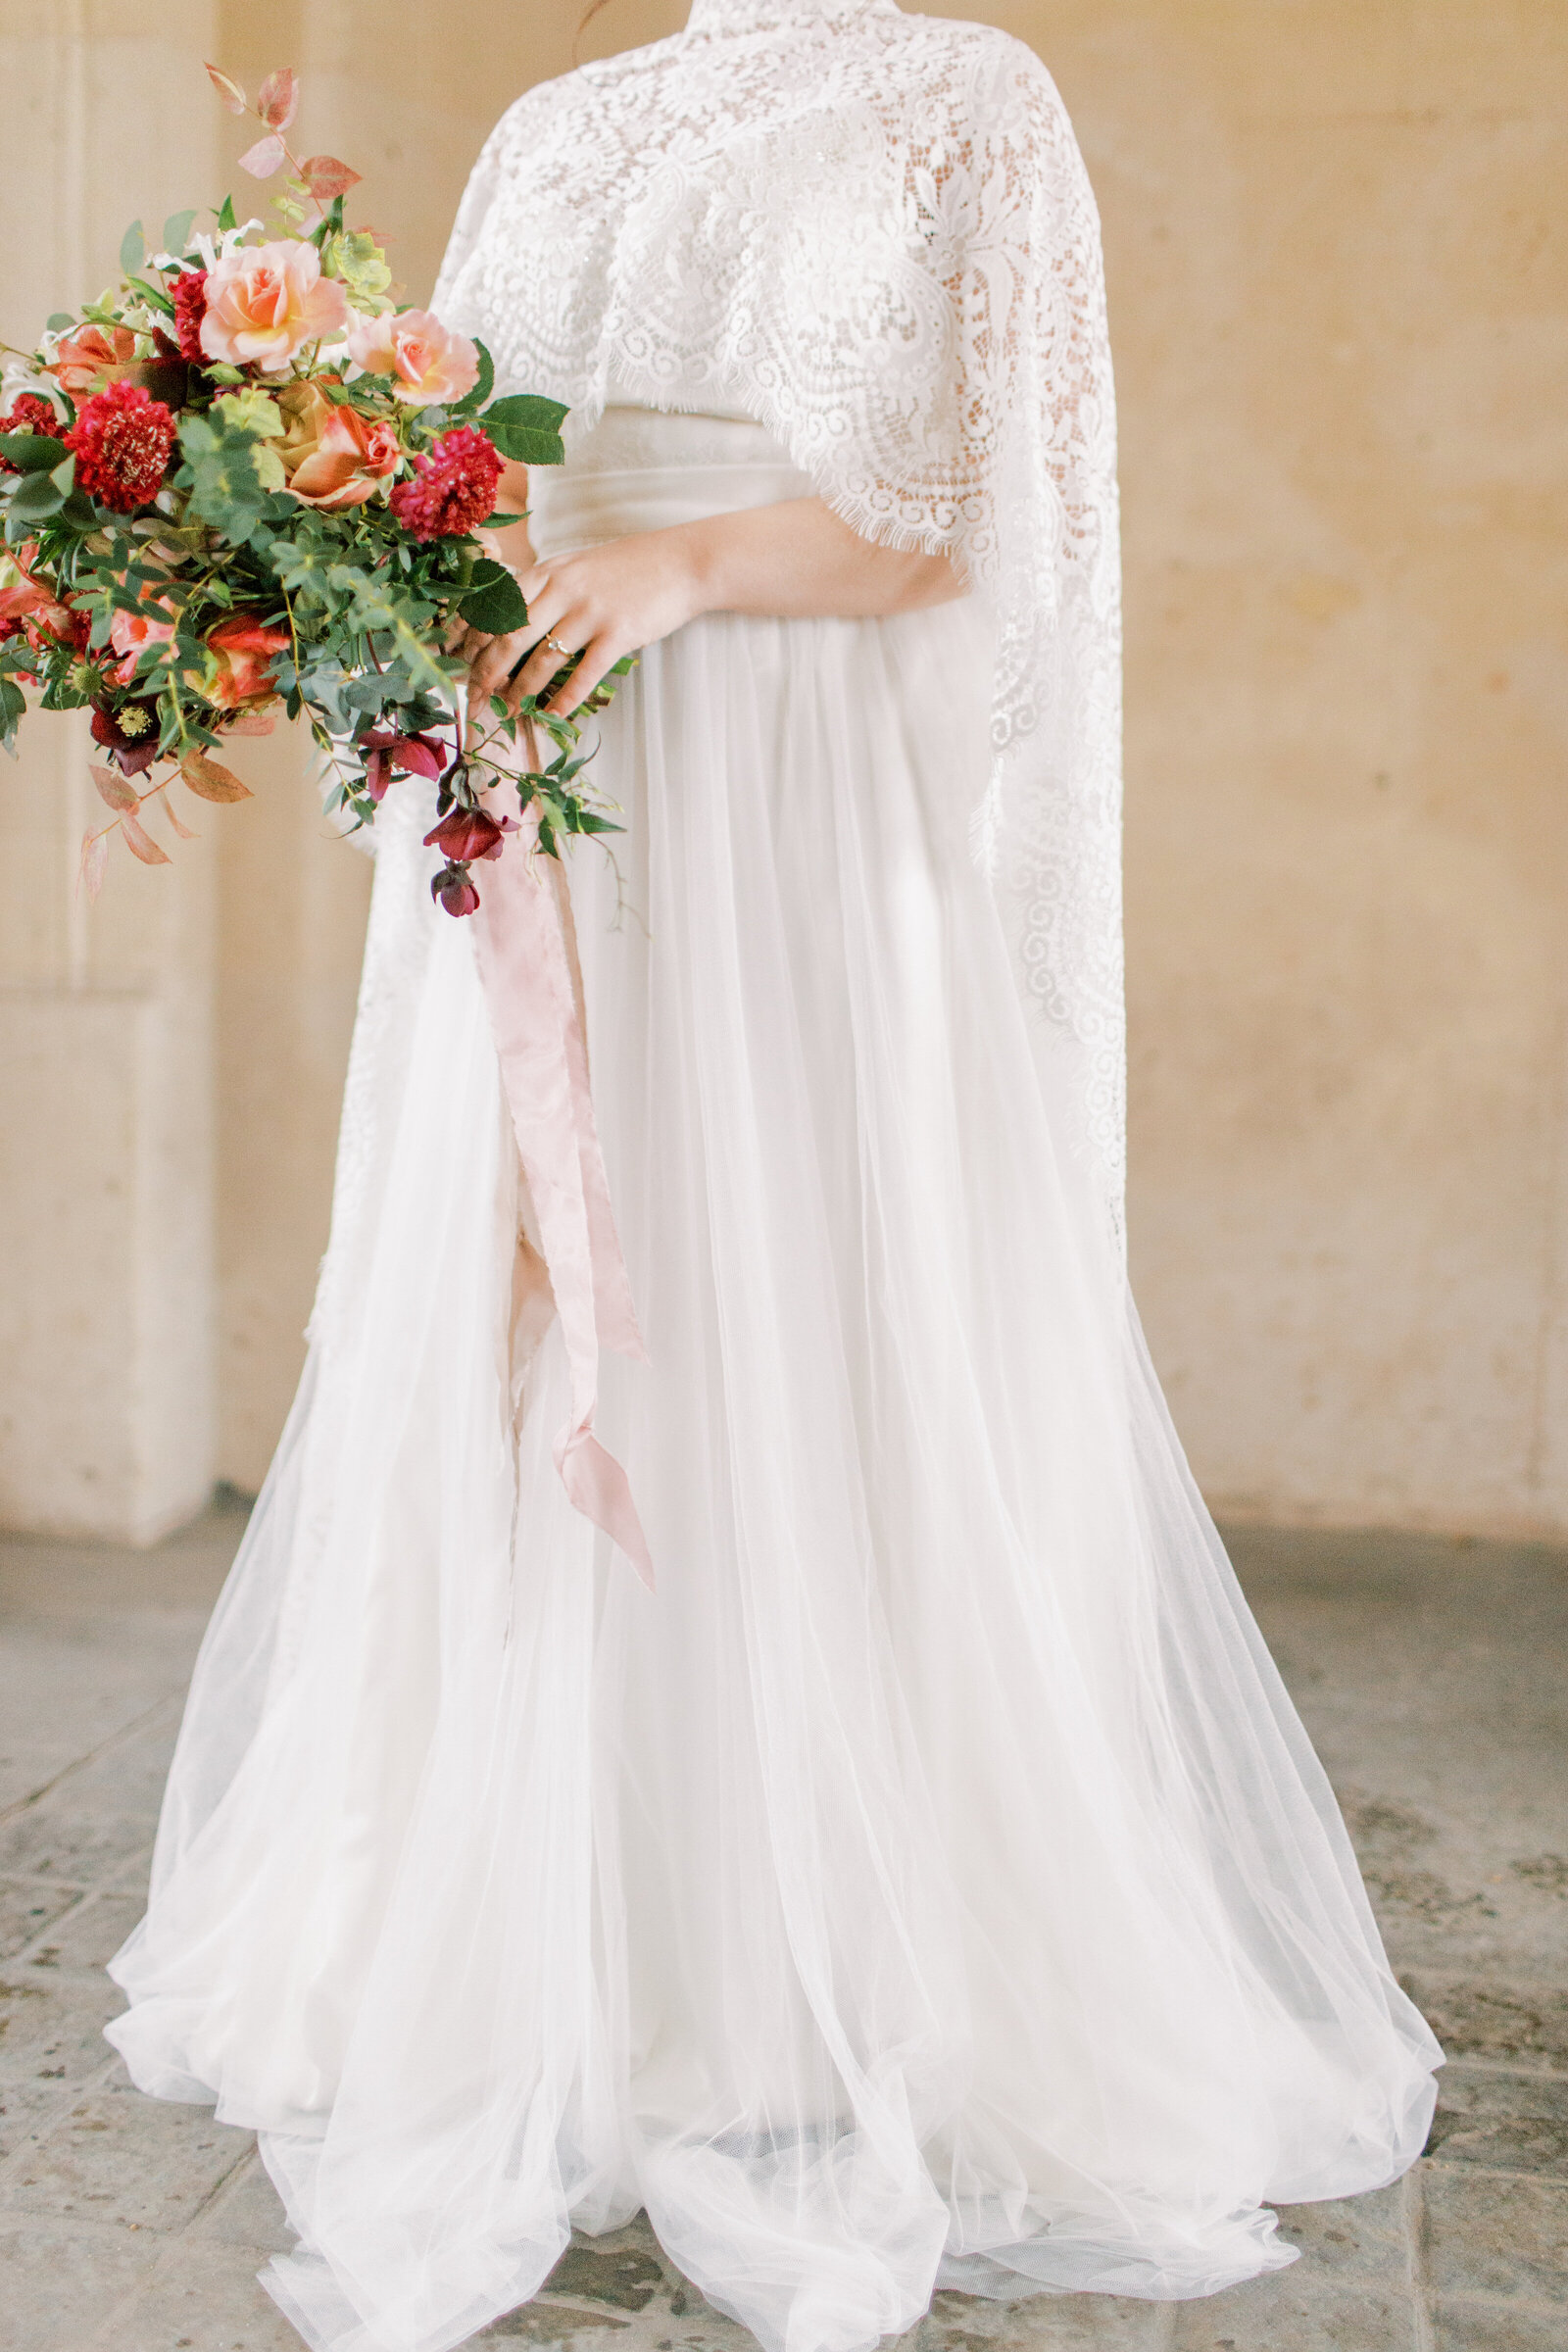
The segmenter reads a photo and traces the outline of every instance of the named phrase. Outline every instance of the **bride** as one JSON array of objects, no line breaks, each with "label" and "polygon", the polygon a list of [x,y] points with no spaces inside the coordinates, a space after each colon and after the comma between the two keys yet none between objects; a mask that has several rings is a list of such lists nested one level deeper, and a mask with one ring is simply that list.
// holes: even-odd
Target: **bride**
[{"label": "bride", "polygon": [[584,844],[569,867],[595,1109],[642,1346],[598,1366],[597,1433],[628,1481],[656,1590],[567,1495],[556,1459],[582,1404],[510,1121],[500,1036],[507,860],[481,867],[482,920],[453,921],[430,903],[429,788],[405,778],[386,803],[327,1252],[301,1394],[201,1656],[164,1810],[148,1916],[114,1963],[132,2006],[110,2030],[139,2085],[255,2131],[301,2242],[266,2283],[321,2352],[442,2352],[537,2291],[569,2236],[646,2212],[674,2264],[776,2352],[854,2352],[916,2322],[934,2289],[1200,2297],[1291,2260],[1266,2202],[1345,2197],[1391,2180],[1420,2152],[1440,2051],[1390,1975],[1332,1795],[1248,1613],[1179,1450],[1137,1333],[1122,1253],[1114,429],[1095,210],[1054,85],[1030,53],[991,28],[903,16],[891,0],[697,0],[684,34],[531,91],[506,114],[471,177],[435,302],[496,354],[499,380],[570,402],[565,468],[513,484],[528,516],[505,535],[531,615],[515,639],[466,642],[475,694],[534,692],[578,654],[571,702],[625,652],[640,657],[603,722],[595,777],[625,819],[615,860]]}]

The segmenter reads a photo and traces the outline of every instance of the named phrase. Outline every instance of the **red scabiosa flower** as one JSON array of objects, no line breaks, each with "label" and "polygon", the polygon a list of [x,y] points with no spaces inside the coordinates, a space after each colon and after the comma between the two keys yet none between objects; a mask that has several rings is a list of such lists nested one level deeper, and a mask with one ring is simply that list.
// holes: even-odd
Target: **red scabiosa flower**
[{"label": "red scabiosa flower", "polygon": [[477,427],[453,428],[441,436],[429,454],[415,458],[416,479],[400,483],[392,492],[389,503],[399,521],[417,540],[467,534],[491,513],[504,463],[487,434]]},{"label": "red scabiosa flower", "polygon": [[[52,404],[42,396],[24,393],[18,397],[9,413],[0,416],[0,433],[29,434],[64,439],[64,428]],[[23,470],[0,455],[0,472],[13,474]]]},{"label": "red scabiosa flower", "polygon": [[201,324],[206,311],[207,270],[186,270],[174,278],[170,289],[174,306],[174,329],[180,355],[193,366],[204,367],[207,358],[200,341]]},{"label": "red scabiosa flower", "polygon": [[455,808],[424,838],[424,846],[437,847],[453,863],[464,863],[476,859],[489,859],[501,856],[506,833],[515,830],[514,820],[508,818],[499,821],[484,810],[460,807]]},{"label": "red scabiosa flower", "polygon": [[86,401],[65,441],[76,456],[76,484],[116,512],[130,513],[152,501],[164,481],[176,435],[172,412],[141,387],[120,378]]}]

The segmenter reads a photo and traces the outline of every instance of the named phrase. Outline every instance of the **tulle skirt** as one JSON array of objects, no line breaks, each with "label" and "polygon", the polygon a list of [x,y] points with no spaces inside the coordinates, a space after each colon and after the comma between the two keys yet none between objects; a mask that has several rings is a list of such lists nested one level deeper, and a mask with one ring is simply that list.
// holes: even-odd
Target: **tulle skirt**
[{"label": "tulle skirt", "polygon": [[[320,2352],[441,2352],[537,2290],[575,2226],[604,2230],[643,2207],[674,2263],[774,2352],[853,2352],[915,2322],[935,2287],[1197,2297],[1291,2260],[1265,2203],[1350,2195],[1397,2176],[1422,2147],[1440,2051],[1390,1975],[1337,1809],[1196,1494],[1142,1348],[1119,1256],[1068,1148],[966,826],[983,781],[987,618],[975,601],[882,622],[704,618],[647,652],[605,721],[596,778],[624,809],[614,862],[588,845],[571,861],[597,1112],[650,1364],[606,1363],[599,1430],[628,1471],[658,1572],[652,1596],[565,1498],[550,1451],[567,1409],[560,1334],[515,1305],[519,1183],[468,926],[430,906],[427,787],[404,780],[386,805],[333,1220],[303,1388],[200,1660],[161,1825],[149,1915],[114,1963],[133,2005],[110,2030],[141,2087],[256,2130],[302,2244],[266,2274],[270,2292]],[[554,545],[792,492],[755,427],[645,418],[611,425],[537,526]]]}]

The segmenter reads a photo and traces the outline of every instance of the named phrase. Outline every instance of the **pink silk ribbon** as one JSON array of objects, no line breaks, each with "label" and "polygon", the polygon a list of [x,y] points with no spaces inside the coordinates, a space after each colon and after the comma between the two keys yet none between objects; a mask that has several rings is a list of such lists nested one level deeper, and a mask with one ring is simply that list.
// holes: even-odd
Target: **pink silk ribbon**
[{"label": "pink silk ribbon", "polygon": [[537,851],[537,810],[530,807],[501,856],[484,863],[476,924],[478,962],[504,1085],[567,1354],[570,1382],[570,1417],[553,1448],[558,1469],[572,1505],[611,1537],[651,1590],[654,1582],[651,1558],[625,1472],[595,1435],[599,1347],[647,1362],[613,1216],[591,1098],[579,971],[569,891],[561,859]]}]

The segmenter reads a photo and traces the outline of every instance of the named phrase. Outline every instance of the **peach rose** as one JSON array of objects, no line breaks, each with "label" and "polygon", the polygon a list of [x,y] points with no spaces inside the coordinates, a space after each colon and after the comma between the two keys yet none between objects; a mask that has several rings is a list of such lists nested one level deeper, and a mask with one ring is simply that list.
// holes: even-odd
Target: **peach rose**
[{"label": "peach rose", "polygon": [[203,683],[208,699],[220,708],[231,709],[271,698],[277,691],[270,681],[270,668],[272,656],[289,646],[289,632],[238,616],[220,623],[207,638],[208,653],[216,659],[220,671],[216,682]]},{"label": "peach rose", "polygon": [[286,386],[277,397],[287,424],[280,449],[288,489],[304,503],[322,510],[340,510],[366,502],[396,469],[402,455],[396,432],[390,422],[366,418],[353,409],[332,404],[315,381],[299,381]]},{"label": "peach rose", "polygon": [[242,247],[217,262],[207,275],[199,343],[207,358],[237,367],[253,364],[265,371],[280,371],[306,344],[340,334],[348,315],[343,286],[321,276],[319,256],[315,246],[303,240],[282,240],[257,247]]},{"label": "peach rose", "polygon": [[46,372],[53,374],[77,408],[96,391],[128,373],[135,363],[136,337],[130,329],[119,325],[107,328],[94,323],[62,340]]},{"label": "peach rose", "polygon": [[413,406],[444,405],[464,397],[478,381],[478,355],[474,343],[445,326],[432,313],[408,309],[400,314],[353,315],[348,327],[349,349],[358,365],[369,372],[391,376],[393,396]]},{"label": "peach rose", "polygon": [[120,609],[112,617],[109,640],[114,651],[124,658],[113,673],[120,683],[129,685],[134,679],[138,658],[146,645],[170,643],[174,634],[174,624]]}]

